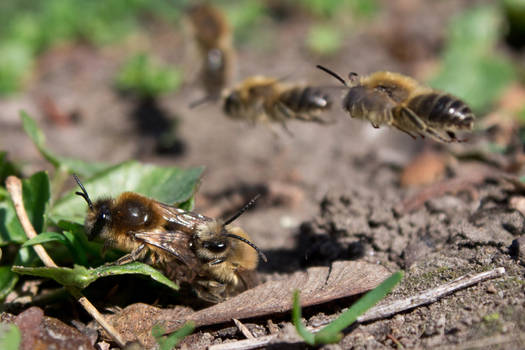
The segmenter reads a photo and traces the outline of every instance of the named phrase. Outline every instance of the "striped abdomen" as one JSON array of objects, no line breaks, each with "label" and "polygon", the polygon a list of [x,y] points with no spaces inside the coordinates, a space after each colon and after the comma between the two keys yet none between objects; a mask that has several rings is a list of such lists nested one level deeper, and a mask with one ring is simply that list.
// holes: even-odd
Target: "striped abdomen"
[{"label": "striped abdomen", "polygon": [[472,129],[475,116],[469,107],[461,100],[449,94],[436,92],[430,92],[414,96],[407,101],[406,106],[430,126],[436,126],[454,129]]},{"label": "striped abdomen", "polygon": [[306,113],[318,110],[325,110],[330,108],[332,103],[331,98],[319,88],[311,87],[295,87],[286,90],[280,94],[279,101],[285,106],[295,113]]}]

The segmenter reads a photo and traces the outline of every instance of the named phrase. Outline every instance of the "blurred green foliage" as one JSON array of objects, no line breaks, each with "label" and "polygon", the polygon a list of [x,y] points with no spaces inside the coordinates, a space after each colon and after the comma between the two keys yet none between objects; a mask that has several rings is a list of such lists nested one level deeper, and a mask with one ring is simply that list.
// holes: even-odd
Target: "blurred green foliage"
[{"label": "blurred green foliage", "polygon": [[174,91],[179,88],[183,79],[182,72],[175,68],[157,62],[146,53],[140,53],[132,57],[124,63],[119,72],[116,79],[116,84],[119,89],[125,92],[128,92],[143,98],[156,98],[163,94]]},{"label": "blurred green foliage", "polygon": [[307,11],[315,15],[322,17],[331,18],[342,13],[350,14],[350,16],[360,17],[364,16],[369,17],[373,16],[379,9],[379,3],[375,0],[301,0],[294,3],[297,3]]},{"label": "blurred green foliage", "polygon": [[36,55],[53,45],[74,40],[81,40],[94,45],[104,45],[113,43],[139,30],[142,23],[146,24],[148,17],[152,16],[174,22],[179,18],[187,1],[151,0],[91,0],[87,1],[67,0],[48,0],[42,1],[18,0],[16,1],[1,1],[0,6],[0,94],[12,93],[20,89],[24,78],[29,72]]},{"label": "blurred green foliage", "polygon": [[21,342],[21,332],[15,324],[1,323],[0,326],[0,349],[7,350],[18,350],[20,346]]},{"label": "blurred green foliage", "polygon": [[323,55],[331,55],[337,53],[341,49],[342,45],[343,37],[341,31],[337,27],[326,24],[320,24],[314,25],[309,29],[306,40],[306,44],[309,50],[316,54]]},{"label": "blurred green foliage", "polygon": [[444,50],[441,69],[438,75],[431,80],[430,84],[434,87],[451,93],[463,99],[472,107],[475,112],[480,113],[486,110],[499,97],[503,90],[515,78],[515,70],[511,61],[496,50],[497,41],[501,37],[503,21],[502,14],[498,6],[489,4],[471,8],[453,18],[448,29],[448,35]]},{"label": "blurred green foliage", "polygon": [[[51,184],[59,184],[55,177],[69,176],[70,172],[78,170],[84,171],[85,185],[93,201],[102,196],[115,196],[124,191],[134,191],[166,203],[182,203],[187,207],[191,207],[195,190],[203,169],[199,168],[185,170],[174,167],[160,167],[152,165],[144,165],[134,161],[103,167],[80,161],[81,167],[76,168],[72,159],[57,156],[46,148],[44,136],[33,119],[25,113],[21,113],[24,129],[31,138],[41,153],[55,168],[54,176],[50,181],[47,172],[38,172],[26,179],[22,180],[22,195],[27,214],[38,235],[29,241],[16,215],[14,206],[3,184],[0,184],[0,248],[9,246],[0,266],[0,300],[6,297],[16,284],[21,274],[52,278],[72,290],[81,289],[101,277],[118,274],[141,274],[150,276],[155,280],[172,288],[177,288],[172,282],[148,265],[138,263],[121,266],[103,266],[96,269],[87,269],[82,266],[97,266],[107,261],[114,261],[119,255],[116,251],[110,251],[104,256],[102,243],[88,241],[83,228],[83,218],[86,212],[86,202],[74,193],[76,189],[71,190],[56,201],[52,201],[52,193],[60,195],[62,191],[61,186],[51,187]],[[64,268],[32,267],[41,264],[32,247],[36,243],[52,249],[48,250],[54,260],[61,266],[73,263],[82,265],[72,269]],[[6,176],[16,172],[16,167],[5,159],[5,153],[0,153],[0,174]]]}]

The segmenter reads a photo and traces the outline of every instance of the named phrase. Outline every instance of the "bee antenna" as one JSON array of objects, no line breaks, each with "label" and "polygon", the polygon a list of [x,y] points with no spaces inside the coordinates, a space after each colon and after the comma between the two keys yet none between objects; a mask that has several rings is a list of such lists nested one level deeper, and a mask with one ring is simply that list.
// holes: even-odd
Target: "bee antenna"
[{"label": "bee antenna", "polygon": [[234,215],[224,222],[224,225],[228,225],[229,224],[235,220],[240,216],[247,210],[252,207],[255,203],[260,197],[262,195],[258,194],[256,196],[252,198],[249,202],[234,214]]},{"label": "bee antenna", "polygon": [[228,233],[224,233],[224,236],[232,238],[237,239],[247,244],[256,250],[256,251],[264,262],[267,262],[268,260],[264,253],[254,244],[248,240],[240,236],[234,234]]},{"label": "bee antenna", "polygon": [[346,81],[339,75],[331,70],[325,67],[320,65],[316,65],[317,68],[327,73],[332,76],[338,80],[344,85],[348,87],[348,85]]},{"label": "bee antenna", "polygon": [[74,193],[84,198],[88,204],[89,208],[92,209],[93,209],[93,204],[89,197],[88,193],[76,174],[72,174],[75,180],[79,186],[81,188],[82,192],[76,192]]}]

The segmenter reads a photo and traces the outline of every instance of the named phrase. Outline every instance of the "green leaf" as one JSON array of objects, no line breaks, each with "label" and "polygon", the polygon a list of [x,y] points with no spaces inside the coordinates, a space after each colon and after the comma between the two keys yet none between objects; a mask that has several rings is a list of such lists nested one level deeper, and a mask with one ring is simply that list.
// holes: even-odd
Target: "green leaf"
[{"label": "green leaf", "polygon": [[170,350],[174,348],[182,339],[193,332],[196,324],[192,321],[188,321],[179,329],[175,332],[168,336],[162,336],[165,332],[162,326],[157,324],[152,328],[151,332],[153,336],[156,340],[159,345],[159,350]]},{"label": "green leaf", "polygon": [[65,287],[71,287],[81,289],[85,288],[98,279],[103,277],[126,274],[135,274],[148,275],[154,280],[175,290],[180,289],[177,285],[151,266],[138,262],[117,266],[113,265],[107,266],[103,266],[93,269],[88,269],[79,265],[75,265],[73,269],[61,267],[56,268],[46,267],[33,267],[13,266],[12,270],[18,274],[35,276],[53,279]]},{"label": "green leaf", "polygon": [[68,231],[64,231],[63,234],[67,241],[68,248],[69,248],[72,254],[74,262],[84,266],[88,265],[88,259],[82,241],[78,236],[73,233]]},{"label": "green leaf", "polygon": [[13,205],[10,199],[6,199],[0,203],[0,246],[4,246],[8,244],[19,244],[24,242],[28,239],[18,219]]},{"label": "green leaf", "polygon": [[49,179],[47,173],[43,171],[36,173],[29,178],[22,180],[23,199],[25,208],[29,218],[34,228],[37,233],[42,231],[45,225],[44,218],[44,214],[50,198],[50,188]]},{"label": "green leaf", "polygon": [[0,349],[7,350],[18,350],[20,346],[21,342],[21,332],[15,324],[10,323],[0,323]]},{"label": "green leaf", "polygon": [[11,266],[0,266],[0,300],[2,300],[12,291],[16,284],[18,280],[18,275],[11,271]]},{"label": "green leaf", "polygon": [[183,202],[179,203],[177,203],[177,207],[186,211],[191,211],[194,209],[195,205],[195,196],[193,195],[187,200]]},{"label": "green leaf", "polygon": [[109,164],[94,162],[87,162],[71,158],[58,156],[51,152],[45,145],[45,136],[36,123],[25,111],[21,111],[21,117],[24,130],[31,139],[43,157],[56,168],[65,167],[69,173],[76,173],[81,176],[90,177],[108,168]]},{"label": "green leaf", "polygon": [[[27,214],[36,232],[42,231],[45,224],[44,215],[50,196],[49,180],[46,172],[37,172],[31,178],[22,180],[22,192],[24,204]],[[4,201],[0,202],[0,245],[4,245],[12,243],[22,243],[26,241],[27,237],[19,221],[12,203],[9,198]]]},{"label": "green leaf", "polygon": [[49,242],[58,242],[63,244],[67,244],[67,240],[65,236],[59,233],[53,232],[44,232],[39,234],[35,237],[23,243],[22,247],[32,246],[37,244],[41,244]]},{"label": "green leaf", "polygon": [[404,274],[402,270],[393,274],[374,289],[363,296],[349,309],[343,313],[335,320],[315,334],[308,331],[301,320],[301,311],[299,299],[299,292],[295,290],[293,300],[292,319],[298,333],[304,340],[308,344],[312,345],[334,343],[338,342],[342,337],[341,331],[348,327],[357,320],[357,317],[364,313],[387,295],[401,280]]},{"label": "green leaf", "polygon": [[[84,183],[87,191],[93,201],[101,197],[115,197],[125,191],[132,191],[157,200],[164,203],[178,203],[186,201],[192,196],[204,168],[196,168],[185,170],[174,167],[162,167],[151,165],[143,165],[133,160],[107,169]],[[56,222],[60,220],[75,222],[80,224],[84,222],[87,206],[83,198],[74,193],[79,190],[75,188],[58,201],[50,212],[50,218]]]}]

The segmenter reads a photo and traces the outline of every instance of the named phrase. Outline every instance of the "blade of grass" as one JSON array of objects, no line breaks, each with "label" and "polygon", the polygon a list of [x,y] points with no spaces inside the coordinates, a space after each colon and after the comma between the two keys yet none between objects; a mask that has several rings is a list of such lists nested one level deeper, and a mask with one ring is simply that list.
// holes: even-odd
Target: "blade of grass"
[{"label": "blade of grass", "polygon": [[192,333],[195,327],[195,323],[191,321],[188,321],[178,330],[168,336],[163,336],[165,330],[158,324],[153,327],[151,331],[153,336],[156,340],[159,345],[159,350],[170,350],[174,348],[179,342],[187,336]]},{"label": "blade of grass", "polygon": [[349,309],[342,314],[335,320],[318,332],[315,336],[315,340],[316,344],[323,344],[339,340],[341,331],[356,321],[357,317],[361,315],[380,301],[403,279],[404,271],[398,271],[384,281],[377,287],[363,296]]},{"label": "blade of grass", "polygon": [[357,317],[364,313],[387,295],[401,280],[404,274],[403,271],[398,271],[384,281],[377,287],[363,296],[349,309],[342,314],[335,320],[315,334],[308,331],[301,321],[301,311],[299,299],[299,291],[294,291],[294,296],[292,314],[292,319],[297,331],[306,343],[310,345],[334,343],[339,341],[342,337],[341,331],[349,326],[356,321]]},{"label": "blade of grass", "polygon": [[315,338],[314,334],[308,331],[304,325],[301,320],[301,310],[300,303],[299,290],[295,290],[294,293],[293,298],[292,321],[295,326],[298,333],[308,345],[315,345]]}]

